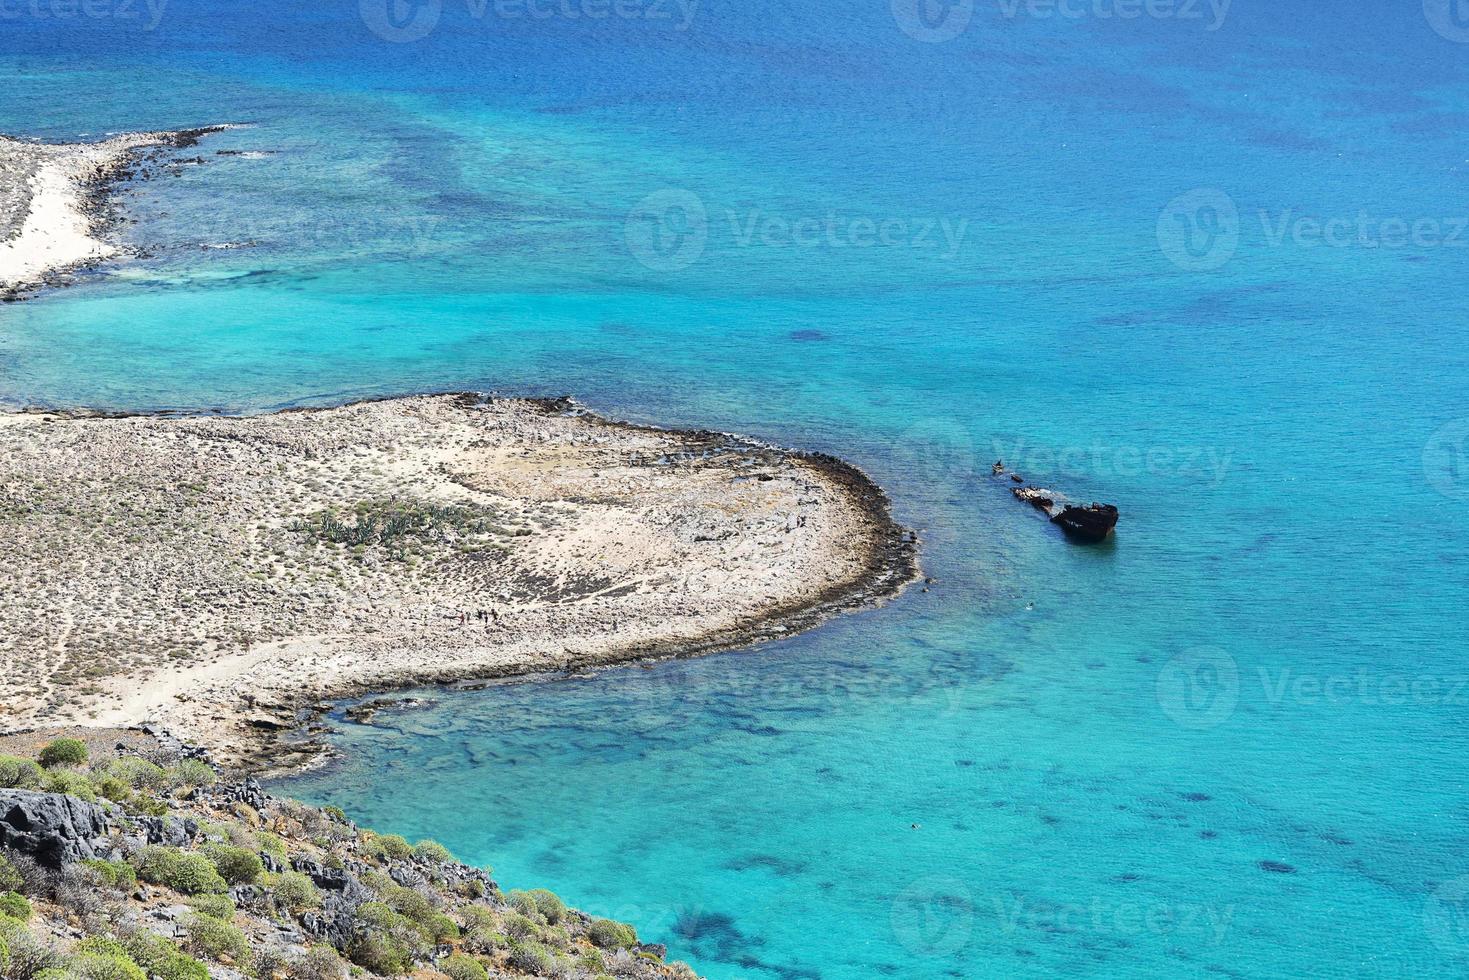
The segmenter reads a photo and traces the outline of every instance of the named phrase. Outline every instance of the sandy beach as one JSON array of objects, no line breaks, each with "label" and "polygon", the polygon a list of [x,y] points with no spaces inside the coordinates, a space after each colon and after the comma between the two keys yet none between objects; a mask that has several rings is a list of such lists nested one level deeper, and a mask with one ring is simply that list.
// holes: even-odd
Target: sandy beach
[{"label": "sandy beach", "polygon": [[298,764],[310,756],[279,744],[324,699],[428,683],[580,669],[641,658],[686,655],[786,634],[897,592],[916,574],[915,542],[889,518],[886,498],[860,472],[832,458],[784,451],[723,434],[668,431],[608,421],[561,401],[494,400],[443,394],[256,417],[100,417],[31,413],[0,416],[0,551],[8,556],[0,575],[0,726],[161,724],[225,760],[260,766],[262,745],[271,742],[277,765]]},{"label": "sandy beach", "polygon": [[202,136],[225,127],[196,130],[123,134],[95,143],[51,144],[21,141],[0,135],[0,297],[13,299],[26,290],[54,281],[57,276],[117,255],[117,247],[106,239],[98,195],[112,182],[123,176],[138,152],[154,148],[179,148],[195,144]]}]

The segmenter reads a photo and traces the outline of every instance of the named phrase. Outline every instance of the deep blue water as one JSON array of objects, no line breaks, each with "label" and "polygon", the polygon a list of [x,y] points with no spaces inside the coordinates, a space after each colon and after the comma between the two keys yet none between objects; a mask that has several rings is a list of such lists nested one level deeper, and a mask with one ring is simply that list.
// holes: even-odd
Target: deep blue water
[{"label": "deep blue water", "polygon": [[[0,308],[0,402],[248,410],[430,388],[565,393],[623,417],[737,430],[852,458],[890,490],[901,519],[922,531],[932,590],[763,648],[573,681],[431,696],[432,706],[341,729],[342,765],[282,788],[342,804],[376,829],[437,837],[511,886],[548,885],[587,910],[624,917],[711,977],[766,980],[1044,976],[1431,976],[1469,973],[1469,686],[1468,491],[1469,21],[1451,3],[1032,3],[832,0],[535,5],[322,0],[0,3],[0,131],[53,138],[232,121],[252,124],[204,143],[205,163],[130,189],[127,237],[153,256],[100,269],[75,287]],[[1119,502],[1125,517],[1115,545],[1071,548],[984,475],[997,457],[1078,497]]]}]

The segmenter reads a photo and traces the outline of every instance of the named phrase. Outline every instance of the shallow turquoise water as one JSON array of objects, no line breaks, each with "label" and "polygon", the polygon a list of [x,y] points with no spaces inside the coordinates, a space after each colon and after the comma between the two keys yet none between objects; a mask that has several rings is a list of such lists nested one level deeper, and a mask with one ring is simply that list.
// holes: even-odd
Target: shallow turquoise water
[{"label": "shallow turquoise water", "polygon": [[[1234,4],[1218,31],[1182,18],[1039,17],[982,4],[952,41],[915,41],[886,4],[703,3],[684,31],[657,20],[480,17],[450,0],[424,40],[389,44],[370,31],[356,3],[169,4],[156,28],[109,17],[7,18],[0,46],[0,130],[52,137],[231,120],[253,123],[204,144],[205,164],[131,188],[129,238],[153,253],[0,312],[0,401],[246,410],[429,388],[568,393],[623,417],[737,430],[854,459],[891,491],[900,519],[923,532],[930,591],[762,649],[548,684],[431,697],[432,706],[342,728],[343,764],[281,788],[344,805],[377,829],[436,837],[514,886],[547,884],[588,910],[624,917],[714,978],[1456,975],[1469,971],[1465,776],[1466,394],[1464,195],[1465,46],[1432,8]],[[1119,502],[1126,517],[1115,545],[1069,548],[984,475],[996,457],[1078,496]]]}]

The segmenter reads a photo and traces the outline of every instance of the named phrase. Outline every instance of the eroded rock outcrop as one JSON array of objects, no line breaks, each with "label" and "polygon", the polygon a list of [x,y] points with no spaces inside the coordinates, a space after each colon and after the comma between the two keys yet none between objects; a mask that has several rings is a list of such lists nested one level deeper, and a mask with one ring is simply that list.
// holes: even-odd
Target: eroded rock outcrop
[{"label": "eroded rock outcrop", "polygon": [[107,836],[112,825],[107,809],[66,795],[0,788],[0,847],[27,855],[43,866],[56,869],[66,864],[97,857],[97,844]]}]

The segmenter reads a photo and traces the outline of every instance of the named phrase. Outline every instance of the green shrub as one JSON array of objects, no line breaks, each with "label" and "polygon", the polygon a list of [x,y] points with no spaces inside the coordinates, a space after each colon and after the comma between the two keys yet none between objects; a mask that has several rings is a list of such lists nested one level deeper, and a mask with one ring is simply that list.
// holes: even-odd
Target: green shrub
[{"label": "green shrub", "polygon": [[41,767],[34,761],[8,755],[0,755],[0,788],[21,789],[39,789],[43,781],[43,773]]},{"label": "green shrub", "polygon": [[458,926],[450,916],[440,913],[435,913],[426,921],[421,924],[430,938],[437,943],[442,943],[460,937],[460,930]]},{"label": "green shrub", "polygon": [[32,912],[31,904],[21,895],[13,891],[0,894],[0,915],[7,916],[24,922],[30,919]]},{"label": "green shrub", "polygon": [[377,870],[367,869],[360,874],[359,878],[362,884],[377,895],[381,896],[398,887],[389,876]]},{"label": "green shrub", "polygon": [[563,901],[553,893],[544,889],[511,892],[509,898],[511,905],[523,914],[534,918],[533,913],[537,913],[551,924],[557,924],[565,915],[567,910]]},{"label": "green shrub", "polygon": [[96,789],[89,777],[83,773],[70,769],[61,768],[50,770],[45,773],[43,788],[46,792],[63,794],[75,797],[86,802],[95,803],[98,797]]},{"label": "green shrub", "polygon": [[130,957],[125,947],[119,941],[103,936],[90,936],[77,943],[73,950],[74,954],[89,953],[102,955]]},{"label": "green shrub", "polygon": [[229,884],[256,884],[264,873],[264,866],[258,854],[243,848],[225,844],[207,844],[200,850],[211,861],[221,877]]},{"label": "green shrub", "polygon": [[46,745],[39,754],[40,765],[48,769],[60,766],[80,766],[88,760],[88,751],[85,743],[78,739],[70,738],[60,738]]},{"label": "green shrub", "polygon": [[340,980],[345,970],[345,965],[337,951],[329,945],[316,945],[311,947],[298,959],[290,965],[288,973],[292,980]]},{"label": "green shrub", "polygon": [[167,786],[172,789],[208,786],[213,785],[217,780],[217,774],[208,764],[196,759],[185,759],[168,768],[163,774]]},{"label": "green shrub", "polygon": [[192,913],[185,917],[183,924],[187,936],[186,943],[188,950],[198,956],[219,960],[227,958],[238,964],[246,963],[250,957],[250,945],[243,931],[229,923],[214,917],[198,913]]},{"label": "green shrub", "polygon": [[418,861],[428,863],[446,863],[452,861],[452,855],[443,845],[433,840],[423,840],[414,845],[412,855]]},{"label": "green shrub", "polygon": [[497,929],[499,925],[499,916],[489,907],[482,905],[468,905],[459,909],[462,921],[467,929],[484,928]]},{"label": "green shrub", "polygon": [[378,890],[385,904],[395,911],[421,925],[428,926],[437,910],[427,897],[413,889],[393,884],[387,884]]},{"label": "green shrub", "polygon": [[83,952],[70,958],[67,965],[67,975],[76,980],[147,980],[147,976],[139,966],[125,954],[112,954],[93,952]]},{"label": "green shrub", "polygon": [[472,952],[488,953],[510,946],[510,939],[492,927],[476,926],[468,931],[464,938],[464,947]]},{"label": "green shrub", "polygon": [[368,853],[381,860],[406,860],[412,857],[413,849],[401,835],[375,835],[367,841]]},{"label": "green shrub", "polygon": [[277,835],[268,831],[262,830],[256,832],[255,836],[258,842],[259,849],[284,862],[288,859],[288,851],[285,841]]},{"label": "green shrub", "polygon": [[524,891],[515,890],[506,895],[506,899],[510,907],[517,913],[524,917],[534,920],[541,918],[538,906],[533,896]]},{"label": "green shrub", "polygon": [[597,946],[605,949],[630,948],[638,944],[638,938],[634,929],[629,925],[607,919],[595,919],[587,929],[588,938]]},{"label": "green shrub", "polygon": [[552,953],[537,942],[512,943],[509,960],[511,964],[522,972],[542,976],[552,974],[556,966],[556,960]]},{"label": "green shrub", "polygon": [[190,908],[204,915],[227,921],[233,918],[236,912],[235,902],[228,895],[216,894],[206,894],[191,897],[187,903]]},{"label": "green shrub", "polygon": [[49,971],[56,971],[63,966],[63,960],[49,944],[43,942],[14,920],[0,923],[0,937],[7,949],[8,964],[4,974],[8,980],[34,980]]},{"label": "green shrub", "polygon": [[311,879],[304,874],[296,872],[286,872],[279,875],[273,882],[273,891],[276,901],[282,906],[294,913],[304,909],[320,907],[322,899],[320,892]]},{"label": "green shrub", "polygon": [[349,822],[344,810],[340,807],[335,805],[328,805],[322,808],[322,812],[332,819],[336,821],[344,824]]},{"label": "green shrub", "polygon": [[410,934],[417,934],[419,930],[416,924],[383,902],[366,902],[358,907],[355,914],[356,921],[365,928],[381,932],[402,932]]},{"label": "green shrub", "polygon": [[410,953],[404,945],[387,936],[367,935],[355,939],[350,950],[351,961],[371,972],[384,976],[398,976],[406,973],[411,969],[412,961]]},{"label": "green shrub", "polygon": [[541,931],[541,925],[534,920],[517,912],[512,912],[506,915],[504,922],[504,931],[513,940],[538,939]]},{"label": "green shrub", "polygon": [[272,943],[268,943],[251,950],[251,971],[258,980],[273,980],[277,974],[285,971],[289,967],[289,962],[286,958],[286,951],[279,945]]},{"label": "green shrub", "polygon": [[0,891],[10,892],[22,890],[26,881],[19,871],[4,855],[0,853]]},{"label": "green shrub", "polygon": [[184,953],[170,941],[162,937],[141,929],[122,937],[121,944],[129,956],[151,977],[161,980],[209,980],[208,971],[204,964]]},{"label": "green shrub", "polygon": [[462,954],[457,954],[449,957],[440,964],[439,969],[452,980],[488,980],[488,975],[483,965],[473,958]]},{"label": "green shrub", "polygon": [[123,757],[107,760],[93,767],[93,776],[115,779],[134,789],[158,793],[167,787],[164,772],[160,767],[144,759],[136,757]]},{"label": "green shrub", "polygon": [[384,972],[376,967],[383,966],[393,975],[406,971],[414,959],[422,956],[424,950],[425,932],[420,926],[381,902],[367,902],[355,911],[360,940],[350,950],[352,961],[374,972]]},{"label": "green shrub", "polygon": [[135,793],[126,800],[121,801],[124,809],[129,813],[136,816],[167,817],[169,810],[167,802],[162,798]]},{"label": "green shrub", "polygon": [[99,886],[124,890],[130,890],[136,886],[138,878],[133,867],[123,862],[89,859],[81,862],[82,866],[89,870]]},{"label": "green shrub", "polygon": [[8,944],[4,938],[0,936],[0,976],[6,976],[10,965],[10,957]]},{"label": "green shrub", "polygon": [[99,775],[95,773],[90,777],[96,793],[101,797],[119,803],[129,800],[134,795],[132,790],[123,780],[107,775]]},{"label": "green shrub", "polygon": [[203,855],[186,853],[174,848],[151,846],[143,849],[138,858],[138,874],[142,879],[151,883],[168,887],[187,895],[226,892],[227,885],[210,860]]},{"label": "green shrub", "polygon": [[16,918],[0,913],[0,939],[8,939],[17,933],[24,931],[26,924],[25,922]]}]

